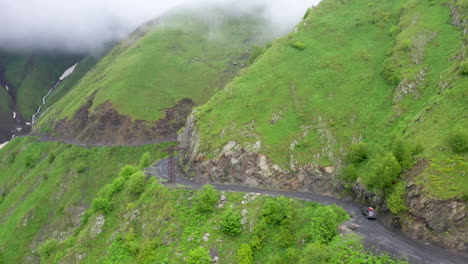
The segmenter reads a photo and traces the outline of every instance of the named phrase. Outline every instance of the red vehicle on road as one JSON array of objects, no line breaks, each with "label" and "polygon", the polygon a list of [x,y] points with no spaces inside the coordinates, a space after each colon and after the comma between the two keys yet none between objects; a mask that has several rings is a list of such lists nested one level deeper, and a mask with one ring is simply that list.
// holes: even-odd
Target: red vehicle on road
[{"label": "red vehicle on road", "polygon": [[374,209],[371,207],[364,207],[363,209],[362,207],[362,212],[364,216],[368,219],[374,219],[376,218],[376,214]]}]

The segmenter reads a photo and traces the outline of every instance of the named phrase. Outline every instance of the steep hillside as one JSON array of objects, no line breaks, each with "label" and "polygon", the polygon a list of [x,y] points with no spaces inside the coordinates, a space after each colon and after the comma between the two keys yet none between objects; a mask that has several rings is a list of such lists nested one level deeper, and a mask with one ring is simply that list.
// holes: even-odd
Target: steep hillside
[{"label": "steep hillside", "polygon": [[317,191],[346,190],[376,206],[382,211],[389,210],[395,214],[397,223],[417,237],[431,240],[437,244],[467,252],[468,248],[467,234],[466,205],[468,195],[467,160],[467,133],[468,77],[466,53],[467,7],[467,1],[405,1],[325,0],[317,7],[308,11],[304,19],[292,33],[276,42],[261,55],[254,65],[244,70],[222,91],[218,93],[206,104],[195,109],[180,137],[183,150],[182,166],[197,179],[207,182],[232,182],[281,188],[316,190]]},{"label": "steep hillside", "polygon": [[0,142],[4,142],[10,139],[11,137],[11,130],[16,126],[16,122],[14,120],[12,116],[12,104],[11,99],[5,87],[0,84]]},{"label": "steep hillside", "polygon": [[376,255],[363,249],[358,237],[350,234],[339,236],[338,225],[348,217],[343,209],[333,206],[326,206],[280,197],[275,198],[253,193],[220,193],[211,186],[205,186],[196,191],[167,188],[153,178],[145,178],[144,174],[126,166],[118,177],[101,189],[91,208],[85,212],[82,224],[75,234],[66,238],[50,237],[38,246],[38,252],[43,262],[61,263],[198,263],[202,264],[217,263],[347,263],[401,263],[391,259],[384,254]]},{"label": "steep hillside", "polygon": [[143,142],[176,138],[176,132],[184,123],[193,106],[205,103],[217,89],[221,88],[236,75],[239,70],[248,64],[249,52],[253,45],[264,43],[267,37],[266,32],[271,29],[261,18],[249,13],[241,13],[221,7],[213,7],[202,10],[194,10],[190,9],[174,12],[150,22],[136,30],[131,36],[116,47],[66,95],[61,99],[45,114],[36,127],[37,133],[44,133],[84,142],[109,143],[113,144]]},{"label": "steep hillside", "polygon": [[18,133],[17,129],[24,131],[30,130],[30,127],[25,124],[31,122],[31,119],[36,110],[42,103],[42,98],[55,84],[63,72],[69,67],[79,61],[82,56],[46,53],[42,54],[38,53],[18,53],[14,54],[5,52],[0,52],[0,84],[1,88],[0,97],[0,143],[10,139],[13,133]]},{"label": "steep hillside", "polygon": [[36,249],[39,243],[53,237],[59,240],[63,240],[72,235],[81,224],[83,214],[88,208],[100,189],[118,175],[119,168],[126,164],[138,164],[140,158],[145,152],[149,153],[148,162],[165,157],[166,144],[137,147],[81,147],[59,143],[38,143],[35,138],[17,138],[0,151],[0,234],[0,263],[39,263]]}]

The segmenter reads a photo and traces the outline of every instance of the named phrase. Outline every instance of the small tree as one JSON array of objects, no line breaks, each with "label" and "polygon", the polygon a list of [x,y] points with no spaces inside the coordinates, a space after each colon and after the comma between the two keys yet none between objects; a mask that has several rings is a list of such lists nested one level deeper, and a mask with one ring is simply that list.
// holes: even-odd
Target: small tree
[{"label": "small tree", "polygon": [[56,251],[59,245],[58,241],[54,238],[47,240],[39,245],[37,249],[38,252],[41,258],[41,261],[45,263],[50,256]]},{"label": "small tree", "polygon": [[102,211],[103,213],[107,215],[108,214],[111,212],[112,208],[111,204],[108,199],[100,197],[99,198],[95,198],[92,203],[92,208],[94,212]]},{"label": "small tree", "polygon": [[400,214],[406,212],[408,209],[404,196],[405,192],[406,194],[406,189],[405,182],[399,182],[395,187],[393,191],[387,200],[387,205],[391,212],[395,214]]},{"label": "small tree", "polygon": [[151,154],[149,152],[145,152],[142,156],[140,160],[139,167],[141,169],[148,167],[151,163]]},{"label": "small tree", "polygon": [[286,221],[287,221],[293,218],[295,213],[291,200],[282,196],[281,197],[267,198],[264,208],[262,212],[262,216],[268,224],[279,225]]},{"label": "small tree", "polygon": [[237,252],[235,262],[237,264],[253,264],[253,252],[249,244],[242,244],[238,251]]},{"label": "small tree", "polygon": [[385,156],[376,158],[373,162],[371,175],[368,183],[370,187],[379,189],[384,191],[393,186],[398,180],[399,176],[401,172],[401,166],[392,153],[387,153]]},{"label": "small tree", "polygon": [[368,159],[369,155],[369,151],[367,143],[361,142],[360,143],[351,145],[349,153],[347,154],[347,158],[348,162],[355,164],[358,164]]},{"label": "small tree", "polygon": [[461,70],[461,73],[464,75],[468,75],[468,60],[463,62],[462,62],[460,66]]},{"label": "small tree", "polygon": [[202,247],[199,247],[190,251],[188,256],[187,257],[187,264],[211,264],[211,258],[207,249]]},{"label": "small tree", "polygon": [[394,141],[392,151],[393,154],[399,163],[402,169],[408,169],[412,167],[413,165],[412,149],[411,148],[407,143],[400,138],[399,138]]},{"label": "small tree", "polygon": [[133,174],[137,171],[135,167],[130,165],[125,165],[121,170],[119,173],[119,176],[124,178],[127,179]]},{"label": "small tree", "polygon": [[141,171],[140,171],[133,173],[129,180],[129,191],[134,194],[140,194],[144,192],[145,188],[145,184],[146,178],[145,174]]},{"label": "small tree", "polygon": [[218,202],[219,198],[219,192],[211,185],[207,184],[207,185],[202,186],[202,188],[196,192],[194,199],[195,203],[195,208],[201,213],[208,213],[213,211],[216,203]]},{"label": "small tree", "polygon": [[223,216],[221,224],[221,228],[223,232],[229,235],[234,236],[240,234],[242,230],[242,226],[241,221],[242,217],[240,213],[239,212],[235,212],[232,210],[228,210]]},{"label": "small tree", "polygon": [[447,142],[453,152],[460,154],[462,154],[468,151],[468,137],[467,133],[459,132],[458,131],[451,134],[447,137]]}]

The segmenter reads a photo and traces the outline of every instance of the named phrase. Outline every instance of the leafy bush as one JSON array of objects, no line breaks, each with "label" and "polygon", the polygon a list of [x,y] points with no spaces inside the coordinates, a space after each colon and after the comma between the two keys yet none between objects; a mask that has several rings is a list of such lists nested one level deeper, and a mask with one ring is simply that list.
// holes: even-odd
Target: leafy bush
[{"label": "leafy bush", "polygon": [[293,218],[295,213],[292,201],[284,196],[280,196],[282,197],[277,197],[273,198],[269,197],[266,201],[262,212],[262,216],[268,224],[279,225],[286,221]]},{"label": "leafy bush", "polygon": [[219,198],[219,192],[211,185],[207,184],[207,185],[202,186],[202,188],[195,193],[194,201],[196,210],[201,213],[208,213],[213,211],[216,203],[218,202]]},{"label": "leafy bush", "polygon": [[145,189],[146,176],[143,171],[138,171],[131,175],[130,179],[129,180],[129,191],[134,194],[139,194],[143,193]]},{"label": "leafy bush", "polygon": [[307,239],[313,242],[325,244],[330,242],[338,233],[337,227],[341,223],[340,218],[333,208],[324,206],[319,206],[314,212],[313,216],[308,225],[307,230]]},{"label": "leafy bush", "polygon": [[107,215],[111,212],[112,208],[111,204],[108,199],[101,197],[99,197],[94,199],[91,206],[94,212],[96,212],[100,211]]},{"label": "leafy bush", "polygon": [[235,263],[238,264],[253,264],[253,252],[249,244],[242,244],[237,252],[236,257]]},{"label": "leafy bush", "polygon": [[453,152],[460,154],[462,154],[468,151],[468,136],[466,133],[460,132],[459,131],[451,134],[447,137],[447,142]]},{"label": "leafy bush", "polygon": [[311,243],[304,249],[303,254],[302,260],[299,262],[302,264],[307,264],[311,263],[318,264],[326,264],[331,263],[331,260],[333,256],[333,252],[329,248],[322,244],[318,243]]},{"label": "leafy bush", "polygon": [[341,175],[341,178],[348,182],[354,182],[356,181],[358,177],[356,169],[357,168],[353,165],[348,165],[343,171],[340,175]]},{"label": "leafy bush", "polygon": [[408,209],[404,196],[406,192],[406,189],[405,182],[399,182],[395,187],[393,191],[387,200],[387,205],[391,212],[395,214],[400,214],[406,212]]},{"label": "leafy bush", "polygon": [[463,61],[465,62],[462,62],[460,66],[461,72],[464,75],[468,75],[468,61]]},{"label": "leafy bush", "polygon": [[57,250],[59,245],[58,241],[54,238],[47,240],[39,245],[37,249],[38,252],[40,256],[42,262],[47,262],[47,259]]},{"label": "leafy bush", "polygon": [[409,39],[405,39],[400,42],[400,49],[406,51],[410,51],[410,50],[413,45],[412,41]]},{"label": "leafy bush", "polygon": [[33,168],[35,167],[38,160],[38,158],[30,154],[27,154],[25,158],[25,166],[28,168]]},{"label": "leafy bush", "polygon": [[118,177],[112,181],[112,191],[113,193],[117,193],[123,190],[125,183],[126,179],[123,177]]},{"label": "leafy bush", "polygon": [[133,174],[137,171],[136,168],[130,165],[125,165],[121,170],[119,173],[119,176],[124,178],[127,179]]},{"label": "leafy bush", "polygon": [[81,162],[77,165],[76,169],[77,173],[82,173],[86,171],[87,167],[87,165],[85,163]]},{"label": "leafy bush", "polygon": [[199,247],[190,251],[187,257],[186,263],[189,264],[211,264],[211,258],[207,249],[202,247]]},{"label": "leafy bush", "polygon": [[383,73],[386,81],[392,84],[396,85],[401,82],[401,78],[400,69],[398,65],[393,61],[391,57],[388,57],[384,62],[384,66]]},{"label": "leafy bush", "polygon": [[55,161],[56,155],[53,151],[52,153],[50,153],[47,159],[49,165],[50,164],[51,164]]},{"label": "leafy bush", "polygon": [[363,142],[359,142],[361,143],[351,145],[349,153],[347,155],[347,161],[354,164],[358,164],[368,159],[369,155],[369,149],[367,144]]},{"label": "leafy bush", "polygon": [[139,167],[141,169],[148,167],[150,164],[151,166],[151,154],[149,152],[145,152],[142,156],[140,160]]},{"label": "leafy bush", "polygon": [[263,54],[266,50],[261,47],[257,46],[254,46],[249,59],[249,63],[252,64]]},{"label": "leafy bush", "polygon": [[263,239],[259,236],[257,235],[253,235],[249,243],[253,252],[259,252],[263,247]]},{"label": "leafy bush", "polygon": [[393,145],[392,152],[395,157],[399,163],[402,169],[408,169],[412,167],[414,162],[413,161],[411,145],[410,147],[406,142],[399,138],[398,138],[394,141]]},{"label": "leafy bush", "polygon": [[300,42],[294,42],[290,43],[290,46],[298,50],[304,50],[306,47],[304,43]]},{"label": "leafy bush", "polygon": [[308,8],[305,13],[303,17],[303,20],[305,20],[309,15],[312,10],[311,8]]},{"label": "leafy bush", "polygon": [[228,210],[223,216],[221,224],[221,230],[225,233],[232,236],[235,236],[241,233],[242,229],[242,226],[241,221],[242,217],[240,213],[239,212],[235,212],[232,210]]},{"label": "leafy bush", "polygon": [[393,25],[390,29],[389,31],[389,35],[393,37],[397,35],[398,34],[400,30],[398,26],[397,25]]},{"label": "leafy bush", "polygon": [[290,223],[283,223],[280,227],[278,231],[278,235],[276,240],[276,244],[280,246],[280,247],[287,248],[291,246],[293,244],[294,240],[294,233],[292,229],[292,227]]},{"label": "leafy bush", "polygon": [[401,166],[392,153],[388,153],[382,157],[380,156],[374,159],[371,168],[371,174],[367,180],[367,183],[369,187],[379,190],[386,190],[394,185],[398,180],[399,176],[401,172]]}]

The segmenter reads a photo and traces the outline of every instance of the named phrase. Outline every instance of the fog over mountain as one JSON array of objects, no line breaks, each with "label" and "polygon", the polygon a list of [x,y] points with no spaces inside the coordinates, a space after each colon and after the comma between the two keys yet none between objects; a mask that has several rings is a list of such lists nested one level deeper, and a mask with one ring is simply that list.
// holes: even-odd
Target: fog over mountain
[{"label": "fog over mountain", "polygon": [[173,0],[169,1],[161,0],[86,0],[74,1],[52,0],[0,0],[0,49],[10,51],[32,51],[55,50],[76,53],[91,52],[101,48],[107,43],[122,39],[137,27],[146,21],[152,19],[177,6],[197,6],[200,10],[205,6],[213,3],[230,5],[234,10],[243,12],[251,10],[263,10],[262,15],[270,21],[278,31],[288,30],[299,21],[307,8],[316,4],[321,0],[216,0]]}]

